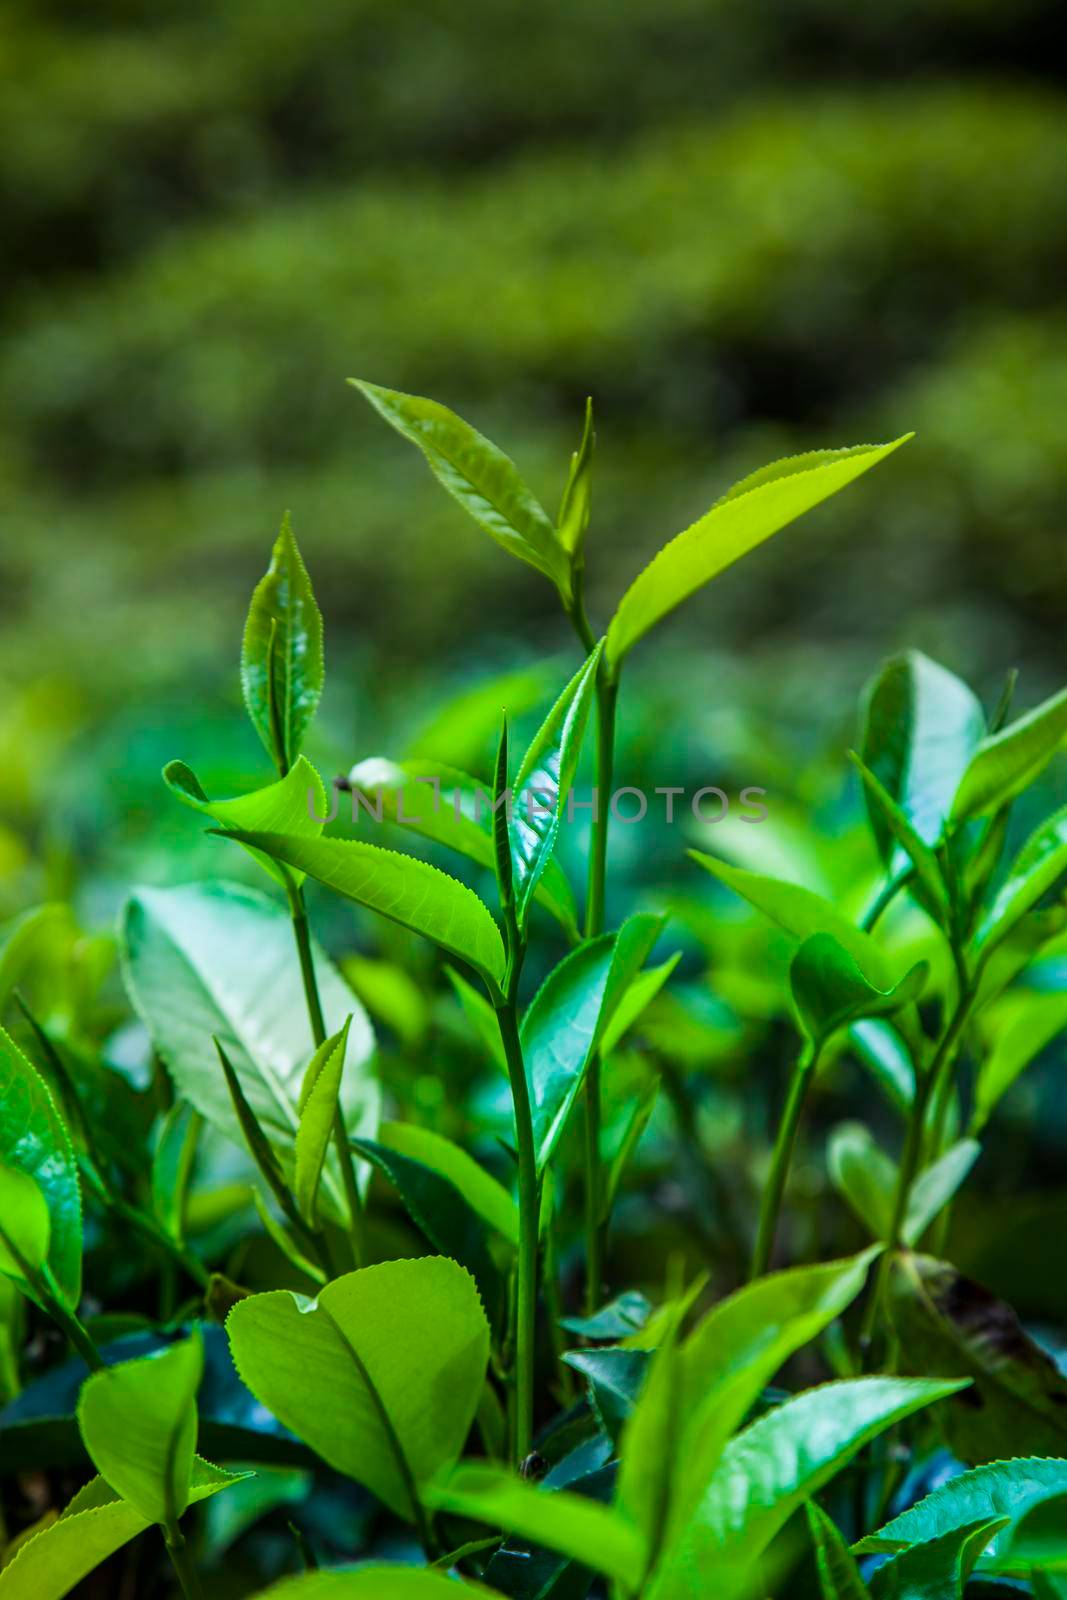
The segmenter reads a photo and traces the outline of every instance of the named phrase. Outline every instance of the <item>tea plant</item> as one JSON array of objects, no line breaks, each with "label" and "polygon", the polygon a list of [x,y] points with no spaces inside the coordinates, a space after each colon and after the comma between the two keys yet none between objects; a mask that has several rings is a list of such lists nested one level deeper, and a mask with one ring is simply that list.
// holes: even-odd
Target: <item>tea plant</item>
[{"label": "tea plant", "polygon": [[[629,652],[685,599],[751,549],[876,465],[903,441],[778,461],[735,486],[637,576],[598,638],[583,600],[594,447],[591,408],[553,520],[504,454],[442,405],[360,383],[375,410],[421,450],[442,485],[498,544],[550,580],[581,647],[575,669],[523,751],[504,706],[490,784],[435,760],[365,758],[328,794],[302,749],[324,686],[323,622],[288,518],[252,600],[240,655],[244,703],[274,771],[254,793],[215,799],[182,760],[165,767],[168,791],[256,864],[266,893],[223,880],[130,892],[119,931],[124,985],[156,1056],[140,1084],[98,1019],[109,943],[85,935],[61,906],[28,910],[0,945],[0,992],[14,1031],[0,1033],[0,1386],[0,1462],[49,1474],[35,1521],[12,1494],[0,1600],[65,1595],[107,1561],[125,1592],[161,1592],[157,1552],[116,1555],[156,1523],[181,1592],[246,1592],[278,1573],[277,1595],[453,1596],[465,1589],[526,1598],[823,1595],[823,1600],[962,1595],[971,1579],[1041,1596],[1067,1592],[1067,1380],[1010,1311],[944,1259],[951,1213],[999,1100],[1067,1020],[1061,991],[1028,980],[1064,951],[1067,905],[1049,899],[1067,870],[1067,808],[1046,819],[1003,865],[1013,802],[1031,790],[1067,735],[1067,691],[1012,720],[1012,683],[990,718],[961,680],[917,653],[889,662],[866,692],[855,766],[884,880],[861,917],[812,888],[694,849],[691,863],[769,920],[787,941],[796,1053],[761,1180],[746,1283],[731,1293],[670,1268],[658,1305],[608,1273],[610,1231],[673,1064],[659,1027],[680,950],[654,961],[667,916],[641,909],[605,930],[616,715]],[[836,1127],[824,1154],[833,1185],[870,1240],[858,1254],[811,1260],[784,1225],[809,1102],[846,1054],[862,1063],[900,1121],[897,1158],[865,1123]],[[448,1071],[449,1051],[424,1020],[447,997],[479,1059],[474,1080],[507,1087],[505,1120],[469,1148],[424,1123],[368,1012],[430,1071]],[[389,953],[332,962],[312,935],[308,881],[423,940],[438,953],[423,990]],[[584,916],[558,856],[589,724],[595,729]],[[283,1507],[294,1517],[257,1577],[219,1578],[219,1557]],[[495,888],[496,903],[418,854],[366,841],[372,818],[457,858]],[[393,1248],[380,1212],[391,1193],[431,1254]],[[680,1155],[704,1167],[700,1137],[679,1118]],[[581,1308],[563,1254],[582,1259]],[[146,1311],[144,1279],[159,1281],[159,1306]],[[475,1094],[456,1121],[479,1126]],[[98,1472],[56,1509],[90,1462]],[[716,1176],[743,1195],[746,1172]]]}]

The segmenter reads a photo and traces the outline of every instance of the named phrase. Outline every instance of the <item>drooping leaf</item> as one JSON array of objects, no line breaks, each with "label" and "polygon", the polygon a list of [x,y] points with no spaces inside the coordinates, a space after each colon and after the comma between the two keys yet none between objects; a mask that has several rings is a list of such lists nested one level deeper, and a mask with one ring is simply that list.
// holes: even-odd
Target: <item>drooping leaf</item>
[{"label": "drooping leaf", "polygon": [[422,1488],[435,1473],[456,1461],[468,1434],[484,1383],[490,1332],[471,1276],[455,1263],[437,1256],[414,1260],[385,1262],[335,1279],[313,1300],[282,1290],[256,1295],[235,1305],[226,1325],[239,1374],[259,1400],[334,1468],[364,1484],[398,1515],[413,1520]]},{"label": "drooping leaf", "polygon": [[886,445],[816,452],[776,462],[733,487],[704,516],[670,541],[638,576],[621,599],[608,629],[606,656],[609,670],[614,677],[628,651],[663,617],[718,574],[789,523],[839,491],[901,445],[910,435]]},{"label": "drooping leaf", "polygon": [[954,1477],[875,1532],[860,1539],[852,1548],[856,1554],[890,1553],[905,1550],[987,1520],[1009,1519],[1016,1522],[1029,1508],[1050,1497],[1067,1493],[1067,1460],[1028,1457],[993,1462]]},{"label": "drooping leaf", "polygon": [[[134,1505],[122,1498],[99,1476],[79,1491],[57,1520],[21,1545],[14,1559],[0,1570],[0,1600],[61,1600],[96,1567],[152,1524]],[[249,1477],[249,1473],[231,1473],[195,1458],[189,1490],[189,1502],[197,1503]]]},{"label": "drooping leaf", "polygon": [[[280,906],[255,892],[221,881],[170,889],[136,889],[128,900],[124,918],[126,976],[130,994],[179,1092],[214,1126],[241,1147],[245,1141],[212,1040],[217,1037],[234,1069],[244,1095],[287,1175],[291,1176],[303,1076],[314,1049],[290,920]],[[322,952],[313,946],[315,970],[327,1028],[334,1034],[352,1013],[341,1093],[345,1124],[350,1133],[374,1135],[381,1093],[372,1071],[373,1035],[363,1009]],[[340,1218],[345,1214],[340,1175],[331,1152],[324,1173],[323,1192]]]},{"label": "drooping leaf", "polygon": [[[862,759],[909,820],[921,840],[930,847],[940,841],[960,780],[986,728],[981,704],[963,681],[918,651],[911,651],[889,660],[865,691],[864,725],[860,752]],[[894,839],[886,816],[867,799],[871,826],[887,864],[892,860]]]},{"label": "drooping leaf", "polygon": [[834,905],[822,896],[802,886],[734,867],[723,861],[695,850],[687,853],[716,878],[747,900],[799,943],[817,934],[830,934],[847,951],[871,984],[885,992],[892,988],[894,979],[881,948],[871,936],[848,921]]},{"label": "drooping leaf", "polygon": [[602,1341],[622,1339],[644,1327],[652,1310],[651,1302],[639,1291],[631,1290],[623,1292],[593,1314],[586,1316],[567,1316],[560,1319],[560,1325],[569,1331],[591,1341]]},{"label": "drooping leaf", "polygon": [[358,841],[324,838],[312,840],[290,835],[237,832],[224,835],[251,844],[347,897],[423,936],[469,964],[491,983],[498,984],[503,977],[505,964],[503,941],[490,911],[472,890],[438,869],[411,856]]},{"label": "drooping leaf", "polygon": [[343,1077],[348,1034],[352,1019],[350,1014],[339,1032],[326,1039],[313,1056],[306,1071],[298,1103],[299,1123],[294,1143],[293,1194],[300,1214],[309,1225],[314,1226],[317,1218],[317,1194],[327,1152],[334,1129]]},{"label": "drooping leaf", "polygon": [[173,1526],[189,1504],[198,1427],[196,1396],[204,1370],[203,1345],[198,1331],[190,1337],[149,1356],[111,1366],[90,1375],[83,1386],[78,1405],[78,1423],[88,1454],[102,1477],[148,1521]]},{"label": "drooping leaf", "polygon": [[582,434],[578,450],[572,454],[568,478],[557,519],[557,532],[560,544],[575,564],[582,562],[584,541],[591,514],[591,472],[595,441],[592,398],[587,400]]},{"label": "drooping leaf", "polygon": [[675,1479],[671,1497],[673,1526],[678,1526],[693,1509],[705,1483],[712,1477],[729,1436],[740,1425],[761,1391],[790,1356],[825,1329],[859,1295],[878,1249],[869,1249],[854,1258],[769,1274],[724,1299],[700,1321],[682,1347],[682,1390],[679,1409],[685,1423],[679,1460],[684,1466]]},{"label": "drooping leaf", "polygon": [[982,739],[975,750],[954,797],[951,814],[954,823],[996,811],[1036,779],[1059,747],[1067,730],[1067,693],[1065,689],[1001,730]]},{"label": "drooping leaf", "polygon": [[472,1519],[559,1551],[611,1577],[631,1593],[644,1563],[644,1542],[636,1530],[618,1513],[587,1498],[562,1490],[549,1493],[530,1485],[497,1467],[465,1465],[431,1485],[427,1502],[436,1509]]},{"label": "drooping leaf", "polygon": [[717,1467],[689,1518],[669,1546],[648,1590],[648,1600],[698,1600],[714,1582],[717,1600],[729,1600],[744,1593],[755,1563],[795,1509],[828,1482],[866,1444],[896,1422],[958,1391],[961,1381],[873,1377],[830,1383],[792,1398],[745,1429],[728,1443]]},{"label": "drooping leaf", "polygon": [[1049,1454],[1067,1450],[1067,1382],[1054,1363],[1025,1333],[1012,1309],[948,1264],[922,1256],[905,1256],[893,1263],[890,1306],[906,1370],[939,1371],[972,1379],[973,1386],[939,1411],[939,1420],[954,1453],[970,1465],[1021,1454]]},{"label": "drooping leaf", "polygon": [[[287,513],[272,551],[269,569],[254,591],[244,632],[241,660],[242,687],[248,714],[269,754],[284,768],[296,761],[307,728],[317,709],[324,681],[322,618]],[[273,677],[273,701],[277,711],[282,748],[277,750],[271,711]]]},{"label": "drooping leaf", "polygon": [[420,449],[442,486],[501,547],[549,577],[566,597],[569,593],[569,572],[566,557],[557,540],[552,521],[523,482],[510,458],[448,408],[437,402],[354,379],[349,380],[392,427]]},{"label": "drooping leaf", "polygon": [[[356,821],[359,826],[376,826],[379,807],[383,821],[409,830],[453,850],[486,869],[493,870],[495,859],[492,824],[494,800],[488,788],[467,774],[434,759],[415,756],[399,763],[380,757],[366,758],[351,769],[347,782],[362,800],[357,802]],[[555,917],[570,937],[577,937],[577,911],[573,890],[557,860],[548,861],[534,891],[534,899]],[[376,820],[364,822],[366,815]]]},{"label": "drooping leaf", "polygon": [[514,784],[510,828],[514,902],[520,929],[525,928],[532,898],[553,853],[577,767],[603,645],[598,645],[563,690],[525,753]]},{"label": "drooping leaf", "polygon": [[0,1271],[20,1284],[29,1285],[48,1260],[50,1237],[50,1217],[46,1199],[36,1180],[25,1170],[0,1163]]},{"label": "drooping leaf", "polygon": [[799,946],[790,963],[790,984],[794,1003],[802,1028],[818,1051],[835,1031],[865,1018],[890,1015],[917,1001],[928,976],[927,962],[918,963],[898,982],[884,989],[869,981],[855,958],[831,932],[813,934]]},{"label": "drooping leaf", "polygon": [[1067,806],[1052,815],[1032,833],[1011,864],[992,901],[982,913],[972,939],[972,949],[977,959],[986,960],[992,951],[1067,871]]},{"label": "drooping leaf", "polygon": [[[49,1216],[48,1266],[63,1299],[73,1310],[80,1299],[82,1264],[82,1214],[77,1164],[68,1134],[45,1082],[11,1038],[0,1027],[0,1163],[32,1179],[43,1196]],[[39,1220],[32,1228],[39,1239]]]},{"label": "drooping leaf", "polygon": [[805,1506],[811,1538],[815,1551],[816,1568],[819,1579],[822,1600],[870,1600],[870,1593],[842,1536],[833,1522],[814,1501],[808,1501]]},{"label": "drooping leaf", "polygon": [[[163,770],[163,779],[169,789],[183,804],[216,822],[224,829],[301,834],[313,838],[320,836],[327,811],[325,791],[319,773],[304,757],[300,755],[284,778],[249,794],[226,800],[210,800],[193,771],[182,761],[171,761]],[[298,872],[285,872],[270,857],[255,851],[249,851],[272,878],[284,886],[288,879],[298,884],[304,876]]]},{"label": "drooping leaf", "polygon": [[627,920],[617,934],[606,934],[585,942],[567,955],[548,976],[522,1018],[521,1037],[530,1094],[539,1171],[547,1164],[576,1101],[588,1064],[615,1012],[662,931],[663,918],[641,912]]},{"label": "drooping leaf", "polygon": [[986,1519],[951,1531],[929,1542],[915,1545],[893,1557],[871,1575],[871,1600],[962,1600],[966,1585],[980,1556],[995,1534],[1006,1525],[1006,1519]]}]

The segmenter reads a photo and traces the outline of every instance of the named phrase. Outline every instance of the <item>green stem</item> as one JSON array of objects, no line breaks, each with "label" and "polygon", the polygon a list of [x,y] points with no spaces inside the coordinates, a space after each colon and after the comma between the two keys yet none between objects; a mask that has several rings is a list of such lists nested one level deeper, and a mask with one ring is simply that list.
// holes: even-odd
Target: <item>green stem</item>
[{"label": "green stem", "polygon": [[974,998],[974,983],[969,980],[962,982],[953,1014],[941,1037],[929,1068],[919,1081],[905,1139],[890,1225],[874,1286],[867,1304],[861,1335],[861,1350],[869,1349],[885,1293],[893,1258],[901,1247],[911,1193],[921,1165],[926,1132],[927,1114],[950,1068]]},{"label": "green stem", "polygon": [[74,1348],[92,1372],[104,1370],[105,1364],[94,1341],[76,1314],[65,1304],[62,1293],[46,1262],[37,1274],[27,1273],[28,1280],[33,1283],[47,1312],[65,1334]]},{"label": "green stem", "polygon": [[[326,1041],[327,1032],[313,960],[308,922],[302,888],[287,884],[291,915],[313,1041],[317,1049]],[[363,1264],[362,1235],[362,1205],[342,1113],[339,1106],[334,1109],[333,1140],[339,1161],[349,1218],[349,1236],[354,1265],[358,1268]]]},{"label": "green stem", "polygon": [[808,1088],[812,1080],[817,1059],[817,1051],[807,1042],[802,1049],[793,1070],[786,1102],[776,1138],[770,1173],[763,1192],[757,1236],[750,1269],[750,1280],[756,1279],[767,1271],[773,1249],[781,1205]]},{"label": "green stem", "polygon": [[197,1572],[191,1558],[188,1545],[176,1522],[164,1526],[163,1531],[167,1550],[183,1594],[187,1600],[201,1600],[202,1592]]},{"label": "green stem", "polygon": [[515,1319],[514,1454],[520,1462],[529,1454],[532,1439],[536,1325],[537,1261],[540,1206],[530,1098],[518,1027],[516,997],[520,961],[513,961],[506,993],[494,998],[494,1006],[506,1059],[515,1115],[518,1168],[519,1232]]},{"label": "green stem", "polygon": [[902,889],[906,887],[915,876],[915,868],[910,864],[895,877],[888,878],[863,916],[861,926],[864,931],[871,932],[881,916]]}]

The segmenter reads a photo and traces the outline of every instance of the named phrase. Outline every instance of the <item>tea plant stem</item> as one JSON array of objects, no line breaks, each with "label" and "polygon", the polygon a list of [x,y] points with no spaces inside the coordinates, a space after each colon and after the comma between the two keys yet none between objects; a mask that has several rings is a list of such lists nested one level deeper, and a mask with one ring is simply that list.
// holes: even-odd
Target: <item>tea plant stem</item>
[{"label": "tea plant stem", "polygon": [[513,1405],[513,1447],[519,1461],[529,1454],[532,1439],[536,1325],[537,1261],[540,1205],[531,1106],[518,1025],[517,992],[524,948],[515,929],[513,908],[506,909],[511,953],[505,991],[494,996],[494,1007],[506,1061],[515,1115],[518,1168],[519,1233],[515,1314],[515,1371],[511,1393]]},{"label": "tea plant stem", "polygon": [[[327,1033],[314,966],[308,922],[302,888],[289,885],[288,892],[293,926],[313,1041],[317,1049],[326,1041]],[[349,1219],[349,1237],[354,1265],[358,1268],[363,1264],[362,1233],[362,1206],[341,1108],[337,1104],[333,1117],[333,1140],[341,1170]]]},{"label": "tea plant stem", "polygon": [[105,1363],[94,1341],[74,1311],[69,1309],[47,1263],[45,1263],[38,1274],[28,1274],[29,1281],[33,1283],[47,1312],[65,1334],[75,1350],[79,1354],[91,1371],[103,1370]]},{"label": "tea plant stem", "polygon": [[899,1172],[890,1226],[873,1289],[867,1304],[861,1335],[861,1351],[869,1348],[884,1298],[893,1259],[901,1247],[912,1188],[920,1170],[928,1112],[954,1059],[955,1050],[967,1021],[974,997],[974,982],[968,978],[961,986],[952,1016],[940,1039],[929,1068],[919,1081],[908,1127]]},{"label": "tea plant stem", "polygon": [[183,1594],[187,1600],[201,1600],[202,1591],[194,1564],[191,1559],[188,1546],[183,1534],[175,1522],[164,1526],[164,1537],[167,1550]]},{"label": "tea plant stem", "polygon": [[781,1205],[798,1131],[801,1116],[809,1085],[814,1075],[818,1052],[809,1044],[804,1044],[794,1068],[787,1097],[776,1139],[769,1177],[763,1193],[757,1237],[750,1270],[750,1281],[766,1273],[773,1249]]},{"label": "tea plant stem", "polygon": [[897,896],[899,892],[907,886],[915,876],[915,868],[910,864],[894,877],[888,878],[863,916],[861,923],[862,930],[871,932],[881,916]]}]

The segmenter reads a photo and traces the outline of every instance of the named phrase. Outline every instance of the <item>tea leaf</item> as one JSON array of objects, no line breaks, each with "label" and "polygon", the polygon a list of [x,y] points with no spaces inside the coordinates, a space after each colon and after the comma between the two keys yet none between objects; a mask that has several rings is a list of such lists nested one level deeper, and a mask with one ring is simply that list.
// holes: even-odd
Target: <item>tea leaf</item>
[{"label": "tea leaf", "polygon": [[235,832],[224,835],[255,846],[274,858],[300,870],[331,889],[425,937],[475,968],[490,983],[498,986],[504,975],[505,957],[501,934],[487,907],[472,890],[431,865],[408,855],[355,841],[326,838],[312,840],[293,835]]},{"label": "tea leaf", "polygon": [[[349,772],[348,783],[366,798],[366,806],[376,818],[380,798],[383,820],[405,828],[459,853],[490,871],[496,866],[492,822],[490,789],[467,774],[433,759],[414,757],[399,763],[375,756],[361,761]],[[550,859],[534,889],[534,899],[553,915],[570,937],[577,938],[577,914],[574,892],[557,860]],[[357,804],[357,820],[362,820],[365,811]]]},{"label": "tea leaf", "polygon": [[[866,796],[869,813],[879,817],[883,831],[894,839],[902,852],[904,864],[909,861],[915,870],[917,885],[923,904],[938,923],[944,925],[949,915],[949,898],[942,872],[935,853],[913,825],[906,813],[871,770],[852,752],[851,758],[860,775]],[[890,855],[891,870],[899,870],[901,863]]]},{"label": "tea leaf", "polygon": [[501,547],[549,577],[566,597],[569,593],[569,570],[553,524],[521,478],[512,460],[451,410],[435,401],[383,388],[362,380],[349,380],[392,427],[421,450],[435,476],[445,489]]},{"label": "tea leaf", "polygon": [[616,1512],[580,1495],[560,1490],[550,1492],[532,1487],[497,1467],[466,1465],[432,1485],[426,1499],[433,1508],[478,1521],[562,1553],[614,1579],[628,1592],[633,1592],[644,1563],[644,1541],[633,1527]]},{"label": "tea leaf", "polygon": [[896,1552],[940,1538],[983,1521],[1006,1519],[1018,1521],[1031,1507],[1055,1495],[1067,1493],[1067,1460],[1030,1457],[990,1463],[954,1477],[871,1535],[864,1536],[851,1547],[858,1554]]},{"label": "tea leaf", "polygon": [[317,1217],[316,1198],[338,1107],[351,1015],[340,1031],[329,1038],[317,1049],[305,1073],[298,1104],[300,1120],[294,1143],[294,1165],[293,1194],[300,1214],[309,1225],[315,1226]]},{"label": "tea leaf", "polygon": [[176,1100],[165,1116],[161,1125],[152,1164],[151,1176],[153,1211],[168,1235],[178,1243],[183,1242],[185,1201],[203,1120],[186,1101]]},{"label": "tea leaf", "polygon": [[[0,1570],[0,1600],[61,1600],[95,1568],[152,1524],[134,1505],[119,1496],[102,1477],[97,1477],[79,1491],[57,1520],[20,1545],[13,1559]],[[198,1458],[194,1458],[189,1490],[190,1504],[201,1501],[251,1476],[246,1472],[227,1472]]]},{"label": "tea leaf", "polygon": [[[959,783],[986,728],[981,705],[965,682],[918,651],[911,651],[891,659],[865,690],[864,723],[860,753],[865,764],[899,807],[921,840],[930,847],[940,841]],[[893,853],[893,833],[884,812],[872,803],[871,791],[866,791],[869,820],[884,860],[889,863]]]},{"label": "tea leaf", "polygon": [[871,1600],[962,1600],[966,1584],[984,1550],[996,1533],[1006,1526],[1007,1519],[987,1519],[951,1531],[932,1541],[915,1545],[892,1558],[873,1572],[871,1580]]},{"label": "tea leaf", "polygon": [[[296,833],[317,838],[321,833],[327,808],[324,786],[315,768],[301,755],[281,780],[251,793],[228,800],[210,801],[194,772],[181,761],[172,761],[163,770],[163,779],[173,794],[184,804],[217,822],[224,828],[251,831]],[[290,881],[300,884],[304,874],[283,869],[267,855],[253,850],[249,852],[270,875],[284,887]]]},{"label": "tea leaf", "polygon": [[21,1169],[0,1164],[0,1271],[29,1289],[33,1279],[26,1274],[36,1275],[47,1262],[50,1238],[50,1216],[44,1195],[34,1178]]},{"label": "tea leaf", "polygon": [[951,818],[956,822],[995,811],[1007,803],[1037,778],[1059,747],[1067,730],[1067,693],[1065,689],[998,732],[983,739],[976,748],[953,800]]},{"label": "tea leaf", "polygon": [[[135,889],[127,904],[124,919],[126,975],[129,991],[178,1090],[215,1127],[241,1147],[245,1141],[212,1040],[217,1037],[231,1063],[245,1098],[289,1177],[292,1173],[302,1078],[314,1049],[289,917],[278,905],[253,891],[220,881],[171,889]],[[374,1133],[381,1091],[372,1073],[373,1035],[362,1008],[322,952],[314,948],[314,962],[327,1028],[334,1034],[352,1013],[340,1100],[349,1132]],[[322,1187],[339,1218],[345,1215],[342,1185],[332,1155],[327,1160]]]},{"label": "tea leaf", "polygon": [[732,1438],[692,1514],[666,1552],[648,1590],[649,1600],[698,1600],[713,1581],[717,1600],[729,1600],[744,1593],[756,1561],[791,1515],[851,1460],[864,1445],[895,1423],[965,1387],[960,1381],[874,1377],[830,1383],[792,1398]]},{"label": "tea leaf", "polygon": [[198,1331],[193,1336],[143,1358],[123,1362],[91,1375],[83,1384],[77,1410],[79,1428],[91,1460],[105,1480],[147,1520],[173,1527],[189,1503],[198,1425],[196,1399],[204,1368],[203,1345]]},{"label": "tea leaf", "polygon": [[993,950],[1067,871],[1067,806],[1046,820],[1032,833],[1011,864],[991,903],[981,915],[971,943],[975,955],[984,962]]},{"label": "tea leaf", "polygon": [[[82,1210],[77,1165],[68,1133],[44,1081],[12,1039],[0,1027],[0,1163],[34,1181],[45,1201],[50,1223],[47,1263],[62,1297],[73,1310],[80,1300],[82,1263]],[[34,1222],[35,1204],[23,1187],[21,1205],[24,1221],[30,1228],[29,1241],[39,1240],[39,1214]]]},{"label": "tea leaf", "polygon": [[614,677],[627,653],[656,623],[697,590],[766,539],[852,482],[912,437],[908,434],[889,444],[810,453],[771,464],[733,487],[701,518],[667,544],[633,582],[620,601],[607,633],[606,659],[609,672]]},{"label": "tea leaf", "polygon": [[257,1398],[336,1470],[365,1485],[398,1515],[415,1521],[421,1489],[434,1474],[457,1459],[472,1423],[485,1377],[490,1333],[471,1276],[451,1260],[432,1258],[387,1262],[345,1275],[327,1285],[314,1301],[282,1290],[259,1294],[236,1305],[226,1327],[238,1372]]},{"label": "tea leaf", "polygon": [[510,1193],[460,1146],[440,1135],[412,1123],[385,1122],[380,1128],[378,1138],[381,1145],[425,1166],[445,1179],[457,1190],[475,1213],[492,1229],[514,1246],[518,1241],[518,1209]]},{"label": "tea leaf", "polygon": [[[307,728],[317,709],[324,681],[322,618],[286,512],[272,552],[270,566],[253,593],[242,642],[241,681],[248,714],[266,748],[284,773],[297,758]],[[271,720],[272,682],[273,701],[278,713],[280,746]]]},{"label": "tea leaf", "polygon": [[525,928],[530,901],[552,855],[578,762],[602,648],[597,646],[560,695],[526,752],[515,780],[510,830],[515,904],[520,930]]},{"label": "tea leaf", "polygon": [[[898,1178],[897,1165],[879,1148],[870,1132],[860,1123],[845,1123],[835,1130],[828,1147],[828,1165],[832,1181],[876,1240],[889,1237]],[[910,1246],[916,1243],[962,1184],[981,1151],[976,1140],[960,1140],[919,1174],[912,1186],[901,1239]]]},{"label": "tea leaf", "polygon": [[459,1596],[487,1596],[494,1592],[477,1583],[465,1580],[461,1586],[442,1574],[424,1568],[396,1565],[367,1564],[356,1568],[318,1570],[281,1579],[261,1594],[261,1600],[459,1600]]},{"label": "tea leaf", "polygon": [[870,1593],[842,1536],[833,1522],[813,1501],[808,1501],[805,1507],[810,1533],[815,1550],[817,1571],[823,1600],[871,1600]]},{"label": "tea leaf", "polygon": [[919,1255],[895,1261],[891,1282],[891,1310],[907,1369],[928,1371],[931,1367],[973,1379],[973,1388],[938,1414],[953,1452],[970,1465],[1021,1453],[1030,1454],[1064,1451],[1067,1438],[1067,1382],[1051,1359],[1024,1333],[1013,1310],[947,1264]]},{"label": "tea leaf", "polygon": [[557,519],[557,533],[560,544],[576,565],[582,561],[584,541],[591,514],[591,472],[595,441],[593,418],[593,405],[591,398],[587,400],[582,434],[578,450],[572,454],[569,473]]},{"label": "tea leaf", "polygon": [[801,944],[790,963],[790,986],[800,1024],[818,1051],[832,1033],[861,1019],[892,1014],[917,1000],[925,984],[929,970],[926,962],[917,963],[899,982],[885,989],[871,984],[852,955],[831,933],[816,933]]},{"label": "tea leaf", "polygon": [[526,1071],[530,1086],[538,1169],[542,1170],[549,1160],[571,1112],[591,1058],[610,1020],[662,931],[663,918],[645,913],[631,917],[617,934],[606,934],[582,944],[562,960],[546,979],[522,1019],[521,1034]]},{"label": "tea leaf", "polygon": [[981,1061],[975,1086],[974,1131],[980,1131],[1002,1097],[1035,1057],[1067,1027],[1067,993],[1043,993],[1024,991],[1021,996],[1008,995],[995,1014],[986,1013],[983,1019],[992,1032],[991,1048]]}]

